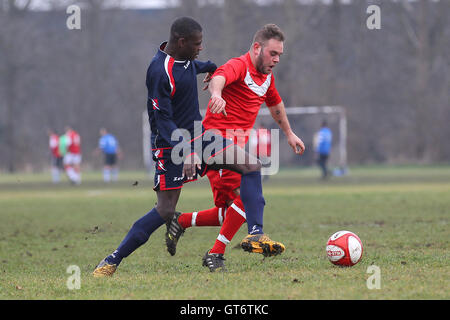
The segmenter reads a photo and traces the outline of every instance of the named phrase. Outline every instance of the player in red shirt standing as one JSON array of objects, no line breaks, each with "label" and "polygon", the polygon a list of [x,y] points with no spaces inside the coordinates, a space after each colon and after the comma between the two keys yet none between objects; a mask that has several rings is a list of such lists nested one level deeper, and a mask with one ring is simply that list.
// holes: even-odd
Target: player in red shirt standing
[{"label": "player in red shirt standing", "polygon": [[67,151],[64,157],[64,166],[67,175],[72,183],[77,185],[81,184],[81,163],[82,159],[81,150],[81,139],[79,134],[69,126],[66,126],[66,131],[67,147]]},{"label": "player in red shirt standing", "polygon": [[59,183],[60,181],[60,172],[63,168],[63,158],[59,151],[59,137],[53,129],[48,129],[47,132],[48,132],[49,140],[49,147],[51,154],[51,171],[52,179],[53,183]]},{"label": "player in red shirt standing", "polygon": [[[283,52],[283,46],[284,36],[279,27],[273,24],[267,24],[255,34],[250,50],[244,55],[232,59],[216,70],[209,84],[209,89],[211,96],[206,115],[203,121],[204,129],[218,129],[224,137],[233,138],[234,142],[242,147],[246,144],[261,106],[264,102],[269,108],[272,116],[286,135],[289,144],[296,154],[303,154],[305,147],[303,142],[291,129],[285,110],[284,104],[275,86],[275,81],[272,70],[278,62]],[[222,226],[213,248],[206,253],[203,259],[203,265],[208,267],[212,272],[218,269],[225,270],[223,258],[226,246],[231,240],[240,227],[246,220],[245,209],[240,197],[241,175],[229,170],[220,170],[207,173],[213,192],[215,207],[207,210],[182,214],[176,213],[172,221],[167,223],[166,242],[169,253],[175,254],[178,240],[187,228],[193,226]],[[285,249],[284,245],[271,240],[263,234],[249,234],[241,243],[241,247],[246,251],[260,253],[266,256],[270,256],[282,253]]]},{"label": "player in red shirt standing", "polygon": [[269,130],[265,128],[261,123],[256,129],[252,131],[249,139],[250,149],[250,153],[254,154],[256,157],[262,161],[264,166],[265,162],[264,159],[270,158],[271,154],[271,135]]},{"label": "player in red shirt standing", "polygon": [[[251,131],[249,142],[249,152],[257,157],[261,162],[263,167],[266,167],[270,165],[271,149],[271,134],[270,130],[266,129],[262,124],[259,124],[255,130]],[[269,178],[267,174],[263,176],[263,182]]]}]

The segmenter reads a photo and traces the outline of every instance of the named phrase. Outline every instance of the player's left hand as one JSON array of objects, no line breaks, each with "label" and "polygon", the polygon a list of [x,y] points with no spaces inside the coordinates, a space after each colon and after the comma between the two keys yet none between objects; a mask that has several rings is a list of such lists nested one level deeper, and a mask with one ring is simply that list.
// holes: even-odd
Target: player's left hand
[{"label": "player's left hand", "polygon": [[288,136],[287,141],[288,139],[288,144],[292,147],[295,153],[301,155],[303,154],[305,150],[305,146],[302,140],[293,133],[292,134]]}]

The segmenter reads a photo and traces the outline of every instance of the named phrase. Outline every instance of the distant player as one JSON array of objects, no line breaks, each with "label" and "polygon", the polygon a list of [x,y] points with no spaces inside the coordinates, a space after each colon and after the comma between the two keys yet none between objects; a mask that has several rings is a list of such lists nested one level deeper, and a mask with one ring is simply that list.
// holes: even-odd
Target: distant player
[{"label": "distant player", "polygon": [[119,157],[121,153],[118,142],[115,136],[107,131],[105,128],[100,128],[100,137],[97,150],[103,151],[104,157],[103,178],[104,182],[118,181],[118,175],[119,171],[117,163]]},{"label": "distant player", "polygon": [[[213,73],[217,66],[211,62],[202,62],[195,60],[202,49],[202,27],[190,17],[183,17],[175,20],[171,27],[169,41],[162,44],[147,69],[148,109],[149,119],[152,132],[152,150],[156,165],[154,189],[157,195],[157,203],[153,209],[135,222],[115,251],[100,262],[93,272],[93,276],[109,276],[113,275],[121,261],[146,242],[152,233],[165,223],[169,224],[174,217],[177,203],[184,183],[196,179],[197,173],[203,175],[209,170],[217,170],[223,168],[234,170],[242,174],[241,189],[242,200],[248,209],[247,220],[249,233],[263,234],[263,211],[265,203],[262,193],[261,176],[260,172],[261,164],[253,160],[252,156],[220,135],[211,135],[211,141],[203,138],[210,134],[201,127],[201,116],[199,109],[197,87],[197,73]],[[190,134],[191,140],[173,140],[173,135],[181,130]],[[184,162],[178,164],[176,149],[181,143]],[[208,264],[217,258],[206,252],[202,262]],[[224,163],[219,162],[225,154],[228,161]],[[195,136],[196,125],[200,125],[200,132]],[[238,159],[242,156],[245,161],[241,164]],[[276,247],[282,244],[273,242]]]},{"label": "distant player", "polygon": [[[235,143],[243,147],[248,141],[250,130],[254,124],[261,106],[264,102],[268,106],[273,118],[285,133],[288,142],[296,154],[302,154],[305,148],[302,140],[296,136],[291,129],[285,110],[284,104],[275,86],[275,80],[272,70],[278,62],[283,52],[284,35],[277,25],[267,24],[256,33],[250,49],[246,54],[228,61],[215,72],[209,84],[211,99],[203,124],[206,129],[219,129],[224,138],[231,135]],[[212,258],[204,265],[209,267],[210,271],[223,268],[223,256],[227,245],[244,222],[248,221],[250,208],[245,204],[244,199],[241,176],[235,172],[229,170],[207,171],[213,193],[215,207],[204,211],[185,213],[174,219],[168,229],[166,240],[169,253],[175,254],[178,240],[186,228],[193,226],[222,226],[214,245],[208,252]],[[250,252],[260,253],[266,256],[276,255],[284,251],[284,245],[274,242],[261,233],[250,233],[240,244],[243,249]]]},{"label": "distant player", "polygon": [[320,130],[316,133],[314,141],[316,155],[316,159],[317,163],[321,170],[321,179],[326,179],[329,177],[328,162],[329,156],[331,151],[332,141],[332,132],[328,125],[326,120],[323,120],[321,126]]},{"label": "distant player", "polygon": [[266,129],[261,123],[255,129],[251,131],[249,142],[249,146],[250,152],[256,156],[256,157],[262,161],[263,167],[269,164],[271,153],[271,135],[270,130]]},{"label": "distant player", "polygon": [[60,152],[59,147],[59,137],[53,129],[48,129],[49,143],[49,147],[51,154],[51,174],[53,183],[59,183],[60,181],[60,173],[63,169],[63,157]]},{"label": "distant player", "polygon": [[69,126],[66,126],[65,138],[66,146],[66,153],[63,160],[66,173],[71,182],[72,183],[77,185],[81,184],[81,163],[82,159],[81,148],[81,139],[79,134]]}]

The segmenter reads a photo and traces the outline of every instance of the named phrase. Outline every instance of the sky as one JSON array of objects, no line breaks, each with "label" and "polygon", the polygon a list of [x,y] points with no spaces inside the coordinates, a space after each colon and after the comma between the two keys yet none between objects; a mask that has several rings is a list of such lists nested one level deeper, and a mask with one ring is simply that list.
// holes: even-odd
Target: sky
[{"label": "sky", "polygon": [[[181,0],[111,0],[111,2],[116,4],[120,2],[120,7],[124,9],[137,8],[160,8],[169,7],[174,4]],[[55,2],[58,0],[32,0],[31,10],[48,10],[49,8],[48,2]],[[312,2],[319,1],[326,4],[331,2],[333,0],[297,0],[304,3],[308,3]],[[262,5],[275,0],[257,0],[258,3]],[[339,0],[344,4],[349,3],[355,0]],[[19,3],[24,3],[29,0],[15,0]],[[225,0],[215,0],[219,3]],[[418,0],[406,0],[413,2]],[[392,0],[395,1],[402,1],[400,0]],[[440,0],[433,0],[438,1]]]},{"label": "sky", "polygon": [[121,6],[125,8],[157,8],[164,7],[167,5],[167,1],[163,0],[122,0],[122,2],[123,2]]},{"label": "sky", "polygon": [[[120,7],[125,9],[132,8],[159,8],[168,7],[168,3],[177,2],[173,0],[169,1],[165,0],[111,0],[112,3],[120,3]],[[49,3],[56,0],[32,0],[30,8],[33,10],[47,10],[50,8]],[[17,3],[21,4],[21,2],[25,3],[27,0],[17,0]]]}]

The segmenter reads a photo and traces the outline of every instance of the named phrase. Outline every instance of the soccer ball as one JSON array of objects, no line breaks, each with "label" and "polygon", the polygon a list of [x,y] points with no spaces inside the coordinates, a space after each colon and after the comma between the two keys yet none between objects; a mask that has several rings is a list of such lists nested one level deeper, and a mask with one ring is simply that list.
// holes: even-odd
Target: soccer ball
[{"label": "soccer ball", "polygon": [[326,251],[328,258],[330,262],[336,265],[343,266],[352,266],[358,263],[362,257],[363,251],[363,246],[361,241],[359,237],[355,234],[349,231],[338,231],[331,236],[328,240],[326,247]]}]

